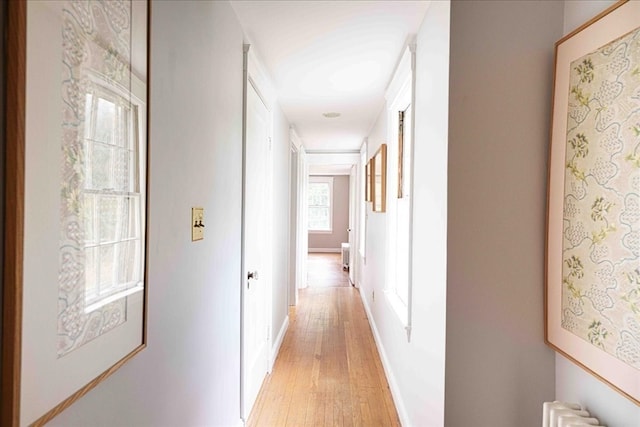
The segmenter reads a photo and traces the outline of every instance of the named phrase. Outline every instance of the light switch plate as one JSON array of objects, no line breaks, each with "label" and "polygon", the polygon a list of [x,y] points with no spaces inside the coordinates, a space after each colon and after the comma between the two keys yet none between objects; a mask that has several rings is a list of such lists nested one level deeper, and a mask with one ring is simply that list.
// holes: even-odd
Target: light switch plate
[{"label": "light switch plate", "polygon": [[204,208],[200,207],[192,207],[192,218],[191,222],[192,236],[192,241],[203,240],[204,236],[204,227],[205,229],[204,220]]}]

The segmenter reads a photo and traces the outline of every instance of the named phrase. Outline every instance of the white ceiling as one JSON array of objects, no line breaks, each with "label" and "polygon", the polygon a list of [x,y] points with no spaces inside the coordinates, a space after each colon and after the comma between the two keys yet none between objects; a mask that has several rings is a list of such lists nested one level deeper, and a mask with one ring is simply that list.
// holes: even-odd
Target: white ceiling
[{"label": "white ceiling", "polygon": [[[374,123],[384,104],[384,92],[406,43],[418,30],[428,6],[428,1],[290,1],[231,1],[232,5],[251,44],[270,73],[277,91],[280,106],[302,140],[308,150],[358,150]],[[324,118],[325,112],[339,112],[340,118]]]}]

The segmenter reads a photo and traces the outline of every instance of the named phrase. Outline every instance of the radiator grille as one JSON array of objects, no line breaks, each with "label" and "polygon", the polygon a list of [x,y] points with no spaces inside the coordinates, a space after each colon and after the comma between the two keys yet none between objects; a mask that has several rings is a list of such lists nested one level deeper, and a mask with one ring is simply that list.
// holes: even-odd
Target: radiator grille
[{"label": "radiator grille", "polygon": [[342,259],[342,266],[343,270],[348,270],[350,265],[349,264],[350,261],[349,257],[350,247],[349,243],[342,243],[341,247]]},{"label": "radiator grille", "polygon": [[598,419],[591,416],[589,412],[578,404],[565,402],[555,401],[553,402],[544,402],[543,407],[543,427],[567,427],[590,426],[597,426],[602,427]]}]

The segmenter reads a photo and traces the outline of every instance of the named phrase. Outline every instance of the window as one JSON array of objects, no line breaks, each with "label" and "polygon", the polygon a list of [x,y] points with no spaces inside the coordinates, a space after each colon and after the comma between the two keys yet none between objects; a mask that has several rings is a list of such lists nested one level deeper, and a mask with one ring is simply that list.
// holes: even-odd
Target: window
[{"label": "window", "polygon": [[387,223],[387,276],[385,295],[409,334],[411,329],[412,245],[412,229],[413,123],[412,101],[413,95],[413,53],[411,48],[407,48],[386,95],[387,99],[388,174]]},{"label": "window", "polygon": [[90,312],[114,300],[141,289],[143,270],[142,212],[141,199],[138,109],[129,99],[105,87],[95,85],[95,89],[86,95],[84,141],[84,187],[82,191],[83,211],[85,230],[85,312]]},{"label": "window", "polygon": [[398,164],[398,194],[395,201],[396,207],[395,276],[395,290],[398,297],[404,305],[408,304],[409,283],[410,233],[410,201],[409,196],[411,193],[411,182],[410,178],[411,174],[411,106],[408,106],[405,110],[398,113]]},{"label": "window", "polygon": [[310,232],[332,232],[332,215],[333,177],[310,177],[308,187],[308,228]]}]

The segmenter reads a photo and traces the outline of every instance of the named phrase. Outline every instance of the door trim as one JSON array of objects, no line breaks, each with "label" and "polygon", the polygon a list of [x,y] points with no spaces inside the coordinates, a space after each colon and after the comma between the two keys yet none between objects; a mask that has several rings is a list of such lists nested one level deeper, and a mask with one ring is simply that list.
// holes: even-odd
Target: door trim
[{"label": "door trim", "polygon": [[[244,44],[243,49],[243,104],[242,127],[242,190],[241,263],[240,286],[241,290],[240,315],[240,418],[246,423],[252,409],[246,407],[246,364],[247,360],[244,343],[246,334],[245,314],[246,282],[247,278],[245,230],[246,216],[245,208],[247,167],[246,163],[247,147],[247,101],[249,85],[253,88],[259,98],[266,107],[269,117],[269,141],[267,165],[267,171],[268,193],[266,197],[268,202],[266,206],[267,224],[272,224],[273,214],[272,198],[273,188],[272,178],[273,170],[273,108],[274,90],[264,69],[252,53],[249,44]],[[263,284],[267,289],[266,311],[267,353],[267,374],[273,365],[272,356],[272,266],[271,252],[269,249],[264,265],[269,269],[261,273]],[[272,228],[268,227],[265,246],[272,249],[273,243]]]}]

